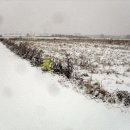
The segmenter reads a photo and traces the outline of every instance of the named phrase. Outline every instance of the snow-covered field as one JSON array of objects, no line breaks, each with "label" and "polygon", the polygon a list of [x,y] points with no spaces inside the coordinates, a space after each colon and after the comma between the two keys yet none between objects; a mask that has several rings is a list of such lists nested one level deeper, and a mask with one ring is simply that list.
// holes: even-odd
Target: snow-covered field
[{"label": "snow-covered field", "polygon": [[130,108],[125,109],[121,108],[125,111],[121,112],[119,108],[112,107],[110,109],[105,105],[101,103],[98,103],[93,100],[89,100],[80,94],[75,92],[69,88],[65,88],[61,86],[58,82],[58,76],[53,76],[52,74],[42,73],[39,69],[30,66],[29,62],[18,57],[13,53],[8,50],[5,46],[0,43],[0,130],[100,130],[122,130],[126,129],[126,130],[130,129]]},{"label": "snow-covered field", "polygon": [[[79,78],[84,80],[84,82],[89,82],[90,80],[95,82],[99,82],[103,88],[104,88],[110,92],[112,92],[118,90],[130,91],[130,43],[124,43],[120,44],[116,43],[106,44],[108,43],[94,42],[81,41],[76,40],[70,41],[73,39],[65,39],[67,40],[61,39],[58,40],[54,39],[47,39],[43,40],[39,39],[40,40],[34,39],[32,39],[27,41],[28,45],[34,48],[36,48],[40,50],[43,50],[44,54],[45,55],[43,56],[48,55],[53,58],[53,57],[59,59],[60,59],[63,63],[65,58],[66,54],[69,54],[72,59],[73,65],[74,65],[74,69],[73,78]],[[26,39],[25,41],[21,41],[17,40],[19,41],[14,41],[18,44],[21,42],[26,42]]]},{"label": "snow-covered field", "polygon": [[[81,44],[72,43],[68,45],[68,43],[60,44],[62,45],[56,43],[55,45],[49,45],[46,43],[47,47],[48,45],[49,50],[45,49],[46,47],[42,42],[40,49],[41,48],[43,47],[43,50],[45,50],[45,53],[53,52],[55,49],[54,54],[50,53],[52,55],[57,56],[57,58],[62,54],[64,55],[65,52],[69,54],[73,58],[74,66],[75,73],[76,73],[78,77],[82,77],[85,80],[87,80],[89,76],[92,80],[95,80],[101,83],[104,88],[109,90],[109,91],[118,89],[121,90],[125,90],[130,91],[130,46],[118,45],[106,45],[98,43],[79,43]],[[88,76],[84,76],[86,73]]]}]

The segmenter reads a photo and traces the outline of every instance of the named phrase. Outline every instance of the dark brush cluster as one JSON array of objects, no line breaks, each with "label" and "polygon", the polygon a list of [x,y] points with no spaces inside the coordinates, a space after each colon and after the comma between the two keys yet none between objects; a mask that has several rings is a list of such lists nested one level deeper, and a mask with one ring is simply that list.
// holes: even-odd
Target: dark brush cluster
[{"label": "dark brush cluster", "polygon": [[119,101],[124,103],[125,106],[129,106],[130,104],[130,93],[127,91],[118,91],[117,90],[116,95]]},{"label": "dark brush cluster", "polygon": [[29,60],[32,65],[35,66],[40,66],[42,61],[42,50],[38,51],[40,50],[35,49],[31,49],[25,41],[25,43],[15,44],[15,41],[14,40],[10,40],[4,39],[3,42],[6,46],[8,48],[16,54],[24,59],[25,59]]}]

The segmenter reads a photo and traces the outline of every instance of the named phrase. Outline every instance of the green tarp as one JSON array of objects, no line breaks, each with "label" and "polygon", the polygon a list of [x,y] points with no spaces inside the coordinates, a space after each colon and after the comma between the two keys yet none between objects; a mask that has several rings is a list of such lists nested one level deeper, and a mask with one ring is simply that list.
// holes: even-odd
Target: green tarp
[{"label": "green tarp", "polygon": [[41,67],[43,71],[51,71],[51,59],[50,58],[47,58],[43,59],[43,61]]}]

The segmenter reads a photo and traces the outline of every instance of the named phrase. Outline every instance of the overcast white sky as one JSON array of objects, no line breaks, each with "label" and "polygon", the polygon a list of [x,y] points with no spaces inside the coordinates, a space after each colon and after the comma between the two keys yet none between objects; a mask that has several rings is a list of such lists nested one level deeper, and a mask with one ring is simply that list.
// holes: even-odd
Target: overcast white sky
[{"label": "overcast white sky", "polygon": [[58,34],[56,33],[69,34],[77,33],[86,34],[108,34],[117,35],[130,34],[130,0],[0,0],[0,33],[25,33],[30,32],[41,33]]}]

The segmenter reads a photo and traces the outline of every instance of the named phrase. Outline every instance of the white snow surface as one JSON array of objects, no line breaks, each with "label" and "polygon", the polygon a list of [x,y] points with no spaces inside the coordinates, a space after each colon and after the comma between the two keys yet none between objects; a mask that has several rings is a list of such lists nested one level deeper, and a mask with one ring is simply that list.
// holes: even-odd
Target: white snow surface
[{"label": "white snow surface", "polygon": [[120,112],[122,111],[118,108],[113,107],[112,106],[110,110],[106,105],[102,103],[98,103],[93,100],[89,100],[82,95],[77,93],[69,88],[62,87],[58,82],[58,78],[48,73],[42,73],[38,68],[32,67],[27,61],[20,58],[8,50],[5,46],[0,43],[0,130],[130,130],[130,109],[124,109],[127,111]]}]

